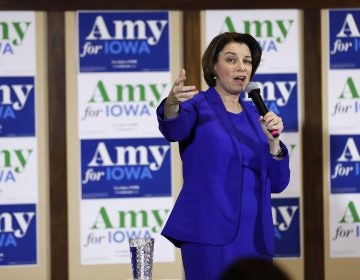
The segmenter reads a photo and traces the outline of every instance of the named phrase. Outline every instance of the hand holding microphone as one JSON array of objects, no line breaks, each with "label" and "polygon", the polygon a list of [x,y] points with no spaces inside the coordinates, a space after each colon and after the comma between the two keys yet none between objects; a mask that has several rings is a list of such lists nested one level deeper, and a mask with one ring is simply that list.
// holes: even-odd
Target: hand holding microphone
[{"label": "hand holding microphone", "polygon": [[[258,86],[255,82],[250,82],[247,86],[245,90],[245,91],[252,100],[261,116],[265,116],[269,111],[266,106],[260,94],[260,90]],[[278,129],[268,129],[268,130],[274,138],[278,137],[280,133]],[[278,122],[281,122],[281,117],[280,119]],[[277,126],[278,123],[273,124]],[[275,120],[271,120],[269,123],[273,121]]]}]

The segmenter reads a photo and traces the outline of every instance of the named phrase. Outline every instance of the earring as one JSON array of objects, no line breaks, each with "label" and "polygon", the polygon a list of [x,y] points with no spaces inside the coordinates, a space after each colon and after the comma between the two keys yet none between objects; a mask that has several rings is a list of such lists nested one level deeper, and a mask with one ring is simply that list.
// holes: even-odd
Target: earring
[{"label": "earring", "polygon": [[215,80],[218,78],[215,76],[212,78]]}]

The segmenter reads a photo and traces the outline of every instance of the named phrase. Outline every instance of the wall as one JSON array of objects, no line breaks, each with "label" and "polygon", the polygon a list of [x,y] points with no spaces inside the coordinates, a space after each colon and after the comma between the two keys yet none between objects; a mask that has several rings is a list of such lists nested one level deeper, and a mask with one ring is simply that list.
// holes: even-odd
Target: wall
[{"label": "wall", "polygon": [[[77,190],[78,175],[77,170],[78,163],[75,156],[78,152],[77,129],[75,120],[77,115],[75,94],[76,90],[75,47],[76,38],[74,33],[75,19],[74,11],[65,13],[66,55],[66,60],[62,66],[66,68],[66,80],[47,71],[55,56],[47,56],[47,36],[53,29],[46,12],[37,12],[38,34],[37,42],[39,71],[37,85],[40,96],[38,106],[40,114],[39,121],[39,136],[40,146],[39,167],[42,175],[39,184],[40,193],[39,202],[39,239],[42,243],[39,247],[39,266],[19,269],[0,269],[0,279],[63,279],[112,279],[114,274],[121,275],[128,272],[127,265],[96,266],[88,268],[82,267],[79,262],[79,222],[78,210],[79,194]],[[346,259],[329,258],[328,213],[329,206],[327,183],[327,167],[328,163],[326,129],[326,76],[311,65],[320,62],[321,53],[325,46],[326,37],[316,40],[317,23],[321,8],[345,6],[350,7],[358,6],[357,1],[351,1],[335,3],[327,1],[314,2],[310,1],[295,2],[279,1],[276,7],[305,8],[305,41],[304,58],[313,62],[305,61],[304,88],[305,107],[311,112],[305,112],[304,132],[315,131],[316,134],[304,133],[305,148],[304,169],[304,191],[309,194],[304,203],[305,212],[304,216],[305,236],[304,266],[295,260],[279,261],[298,279],[356,279],[360,273],[356,258]],[[50,88],[61,83],[66,86],[66,114],[61,117],[67,121],[65,136],[60,134],[56,137],[66,137],[67,161],[60,161],[55,165],[49,165],[49,156],[57,147],[48,140],[49,132],[48,123],[55,124],[52,113],[48,111],[55,99],[59,97],[59,92]],[[139,7],[130,5],[125,7],[107,2],[101,7],[91,3],[86,7],[76,4],[47,4],[43,1],[34,1],[27,5],[11,1],[1,1],[0,9],[28,9],[51,10],[50,16],[58,16],[63,13],[61,10],[108,7],[113,9]],[[179,255],[177,253],[177,263],[173,266],[155,266],[154,278],[182,278]],[[57,197],[63,204],[68,205],[68,220],[56,219],[62,215],[61,208],[55,208],[51,201]],[[56,230],[69,239],[65,239],[66,248],[50,241]],[[179,48],[178,55],[172,56],[174,69],[173,76],[177,74],[176,70],[182,63],[181,52]],[[175,34],[182,34],[182,23],[181,16],[177,11],[172,15],[178,24]],[[50,182],[59,171],[64,171],[68,179],[57,183]],[[171,8],[175,6],[188,9],[188,3],[176,3],[171,7],[154,3],[152,7],[160,7]],[[211,1],[202,4],[196,3],[192,8],[219,7]],[[267,4],[262,4],[258,1],[253,1],[246,8],[267,8]],[[309,103],[319,98],[319,92],[323,92],[320,99],[320,109]],[[231,0],[227,5],[234,8],[242,4]],[[321,91],[314,90],[315,84],[322,79]],[[321,190],[320,197],[314,185]],[[54,85],[48,85],[47,80],[53,81]],[[181,36],[177,44],[182,46]],[[323,28],[321,35],[325,36],[326,32]],[[178,157],[174,165],[179,166]],[[176,176],[180,182],[180,171]],[[66,153],[61,146],[60,152]],[[61,256],[66,264],[62,265]],[[322,15],[322,24],[326,24]],[[187,37],[189,30],[184,30]],[[50,226],[50,219],[55,224]],[[319,132],[319,115],[321,124]],[[173,150],[176,155],[176,145]],[[189,60],[183,64],[190,64]],[[61,232],[68,227],[68,231]],[[175,188],[178,192],[179,185]],[[316,47],[322,43],[322,47]]]}]

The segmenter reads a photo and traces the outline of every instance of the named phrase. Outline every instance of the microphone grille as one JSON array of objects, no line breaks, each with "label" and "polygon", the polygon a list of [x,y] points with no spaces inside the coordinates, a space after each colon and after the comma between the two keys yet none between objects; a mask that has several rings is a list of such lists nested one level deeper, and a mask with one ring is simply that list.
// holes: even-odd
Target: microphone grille
[{"label": "microphone grille", "polygon": [[259,88],[256,82],[249,82],[245,89],[245,91],[247,94],[253,90],[255,89],[259,89]]}]

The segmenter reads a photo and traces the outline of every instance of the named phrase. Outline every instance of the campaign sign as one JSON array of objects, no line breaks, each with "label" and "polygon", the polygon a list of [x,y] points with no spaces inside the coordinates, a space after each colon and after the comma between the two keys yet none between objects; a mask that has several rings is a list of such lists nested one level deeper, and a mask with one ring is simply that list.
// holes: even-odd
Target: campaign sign
[{"label": "campaign sign", "polygon": [[27,202],[31,203],[37,200],[38,185],[37,170],[38,170],[37,145],[35,137],[18,137],[10,139],[4,137],[0,137],[0,204],[6,203],[7,204],[14,204]]},{"label": "campaign sign", "polygon": [[161,231],[172,208],[173,202],[173,197],[147,197],[145,198],[107,199],[92,199],[82,200],[80,205],[81,213],[81,241],[81,264],[86,265],[101,264],[130,263],[129,246],[129,238],[155,238],[154,257],[154,262],[171,262],[175,261],[175,247],[165,237],[161,236]]},{"label": "campaign sign", "polygon": [[360,118],[360,76],[358,70],[343,70],[339,71],[329,71],[329,79],[328,86],[329,90],[328,95],[328,122],[330,134],[355,134],[360,133],[359,116]]},{"label": "campaign sign", "polygon": [[330,135],[330,171],[331,193],[360,193],[360,135]]},{"label": "campaign sign", "polygon": [[330,69],[360,69],[360,10],[329,10],[329,47],[330,65]]},{"label": "campaign sign", "polygon": [[140,139],[107,139],[81,140],[81,173],[82,195],[82,199],[130,197],[154,197],[171,196],[171,183],[170,146],[169,142],[162,138],[142,138]]},{"label": "campaign sign", "polygon": [[300,225],[299,210],[300,212],[299,203],[299,198],[284,198],[282,199],[278,198],[276,199],[272,199],[272,213],[274,229],[275,241],[275,257],[300,257],[300,230],[299,232]]},{"label": "campaign sign", "polygon": [[34,77],[0,77],[0,137],[12,137],[31,136],[35,136],[35,94]]},{"label": "campaign sign", "polygon": [[35,30],[36,28],[35,11],[0,11],[0,76],[10,76],[19,75],[23,76],[34,75],[36,71],[36,42]]},{"label": "campaign sign", "polygon": [[155,12],[127,12],[124,11],[120,12],[78,12],[78,51],[80,67],[80,72],[123,72],[146,71],[169,71],[169,17],[168,12],[163,11]]},{"label": "campaign sign", "polygon": [[337,194],[335,195],[330,195],[330,230],[329,234],[330,248],[330,257],[360,257],[360,194]]},{"label": "campaign sign", "polygon": [[162,137],[157,124],[156,109],[160,102],[167,96],[171,89],[171,77],[170,72],[137,72],[135,73],[84,73],[78,76],[78,102],[79,132],[80,138],[143,138]]},{"label": "campaign sign", "polygon": [[272,73],[297,72],[299,69],[299,15],[299,11],[295,9],[271,9],[263,10],[259,9],[251,10],[210,10],[205,12],[205,27],[206,45],[208,45],[213,38],[223,32],[235,32],[251,34],[258,41],[262,51],[262,57],[258,72],[265,73]]},{"label": "campaign sign", "polygon": [[36,213],[36,204],[16,204],[8,205],[0,204],[0,265],[4,266],[9,265],[29,265],[36,264],[37,260]]},{"label": "campaign sign", "polygon": [[[262,95],[265,103],[269,111],[272,111],[283,118],[284,122],[284,132],[298,132],[298,90],[297,73],[288,74],[256,74],[253,79],[258,85]],[[245,101],[252,101],[247,95],[243,97]]]}]

